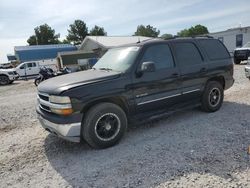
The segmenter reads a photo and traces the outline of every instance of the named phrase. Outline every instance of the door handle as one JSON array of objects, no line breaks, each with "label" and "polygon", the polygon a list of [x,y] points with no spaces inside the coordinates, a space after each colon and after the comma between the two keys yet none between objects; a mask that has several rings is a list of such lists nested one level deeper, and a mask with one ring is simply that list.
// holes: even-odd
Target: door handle
[{"label": "door handle", "polygon": [[174,73],[173,72],[172,76],[176,77],[180,75],[178,73]]}]

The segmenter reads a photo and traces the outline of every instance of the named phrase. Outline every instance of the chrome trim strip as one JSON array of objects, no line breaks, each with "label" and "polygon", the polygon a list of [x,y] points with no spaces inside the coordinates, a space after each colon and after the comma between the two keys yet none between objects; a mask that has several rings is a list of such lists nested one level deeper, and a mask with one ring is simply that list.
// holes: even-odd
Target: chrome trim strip
[{"label": "chrome trim strip", "polygon": [[149,103],[161,100],[174,97],[179,96],[183,94],[186,94],[198,91],[200,91],[200,89],[195,89],[193,90],[188,91],[181,93],[177,94],[164,97],[156,99],[143,102],[136,104],[139,105],[145,104]]},{"label": "chrome trim strip", "polygon": [[47,106],[51,108],[62,109],[72,108],[71,104],[59,104],[51,103],[40,98],[39,99],[39,103],[43,105]]},{"label": "chrome trim strip", "polygon": [[161,100],[174,97],[176,96],[180,96],[182,94],[180,93],[178,94],[173,95],[160,98],[152,100],[139,103],[136,105],[140,105],[149,103]]},{"label": "chrome trim strip", "polygon": [[200,91],[200,89],[195,89],[193,90],[192,90],[184,92],[182,93],[185,94],[192,93],[193,92]]},{"label": "chrome trim strip", "polygon": [[44,96],[49,97],[49,94],[38,92],[38,95],[40,95]]}]

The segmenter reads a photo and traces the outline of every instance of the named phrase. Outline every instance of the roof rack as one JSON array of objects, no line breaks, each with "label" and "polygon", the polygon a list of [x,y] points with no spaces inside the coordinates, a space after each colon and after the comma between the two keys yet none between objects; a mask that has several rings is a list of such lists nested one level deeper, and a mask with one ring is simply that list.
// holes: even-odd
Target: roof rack
[{"label": "roof rack", "polygon": [[208,35],[199,35],[188,37],[183,37],[176,35],[174,36],[173,37],[164,39],[164,40],[179,39],[187,39],[190,38],[188,39],[193,38],[214,38],[212,36]]}]

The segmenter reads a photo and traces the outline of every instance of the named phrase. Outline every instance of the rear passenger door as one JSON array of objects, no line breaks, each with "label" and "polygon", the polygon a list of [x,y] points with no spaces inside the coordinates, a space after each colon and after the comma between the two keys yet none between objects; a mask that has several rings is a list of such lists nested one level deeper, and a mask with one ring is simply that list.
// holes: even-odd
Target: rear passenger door
[{"label": "rear passenger door", "polygon": [[173,45],[176,61],[180,70],[180,73],[182,85],[182,99],[187,100],[198,99],[201,94],[202,87],[203,87],[206,81],[207,68],[200,50],[198,48],[195,42],[191,41],[177,41],[172,44]]},{"label": "rear passenger door", "polygon": [[37,62],[29,62],[31,63],[27,63],[26,71],[26,75],[28,76],[37,75],[39,73],[39,69],[36,63]]},{"label": "rear passenger door", "polygon": [[139,59],[138,70],[143,62],[154,62],[156,68],[155,72],[145,72],[139,77],[135,76],[133,80],[133,85],[136,105],[137,109],[137,113],[142,113],[150,111],[156,111],[162,109],[166,109],[179,102],[178,97],[180,97],[180,82],[179,71],[175,64],[169,45],[165,43],[159,44],[154,44],[145,48],[141,58]]}]

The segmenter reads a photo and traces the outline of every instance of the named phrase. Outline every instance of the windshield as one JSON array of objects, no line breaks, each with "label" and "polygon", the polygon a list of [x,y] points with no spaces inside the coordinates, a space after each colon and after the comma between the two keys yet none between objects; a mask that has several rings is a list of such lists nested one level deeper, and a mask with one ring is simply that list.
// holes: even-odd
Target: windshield
[{"label": "windshield", "polygon": [[250,47],[250,42],[249,42],[247,43],[242,47]]},{"label": "windshield", "polygon": [[103,70],[109,70],[121,72],[125,72],[131,66],[135,59],[138,53],[139,49],[139,47],[123,47],[121,48],[116,48],[108,50],[102,57],[95,65],[93,68]]}]

